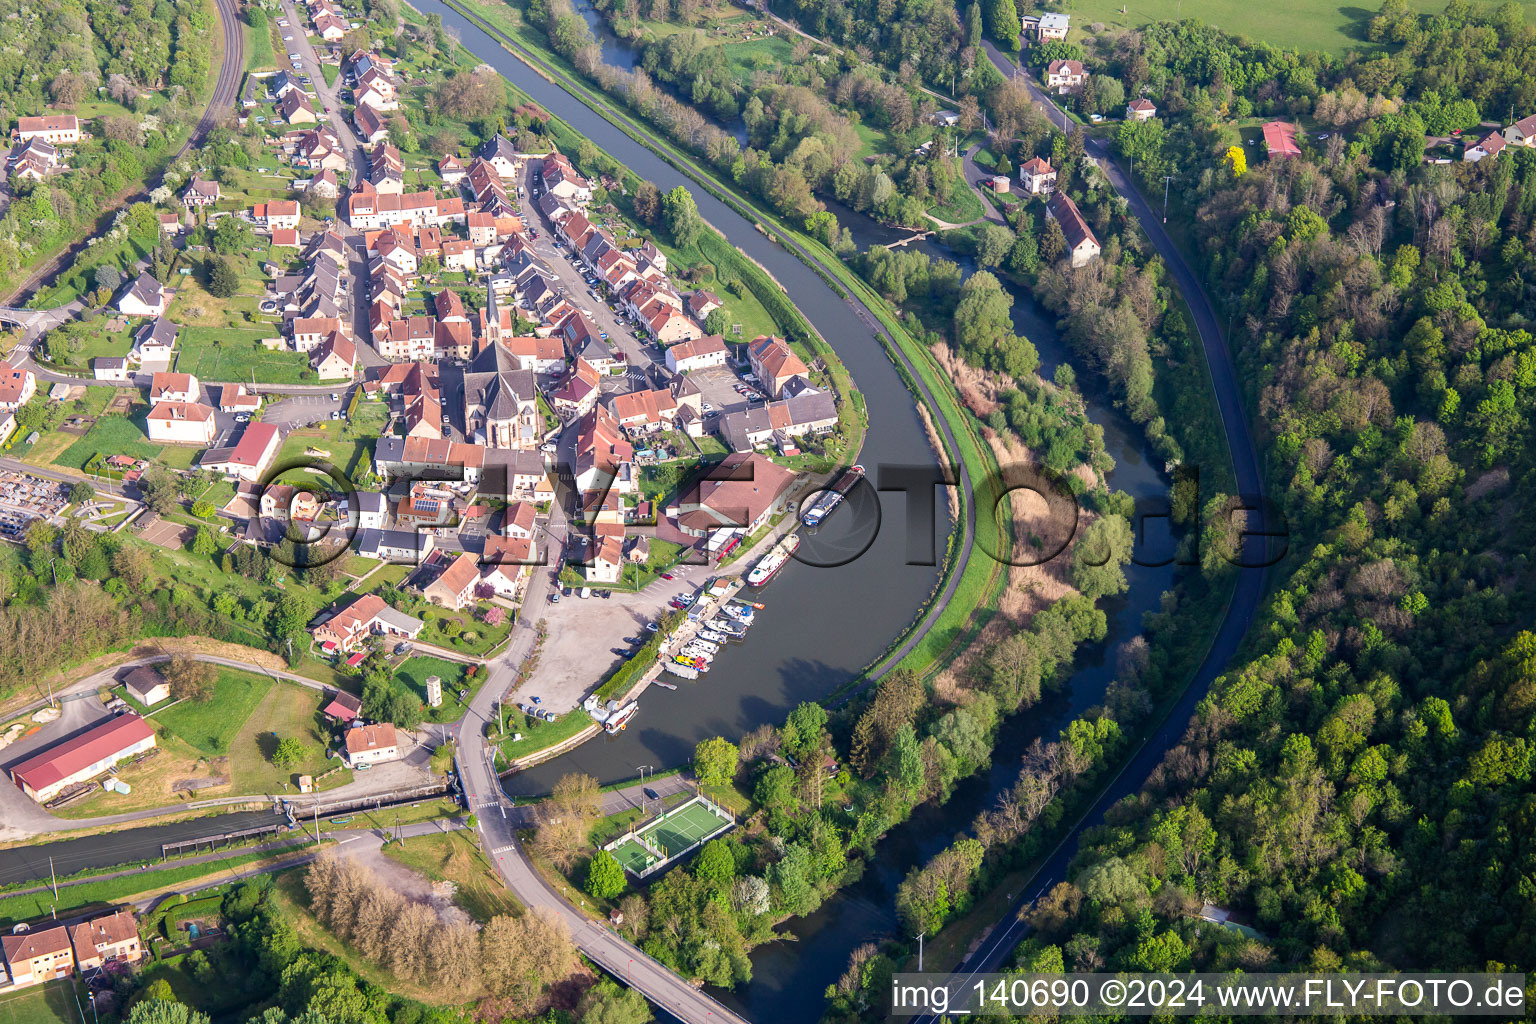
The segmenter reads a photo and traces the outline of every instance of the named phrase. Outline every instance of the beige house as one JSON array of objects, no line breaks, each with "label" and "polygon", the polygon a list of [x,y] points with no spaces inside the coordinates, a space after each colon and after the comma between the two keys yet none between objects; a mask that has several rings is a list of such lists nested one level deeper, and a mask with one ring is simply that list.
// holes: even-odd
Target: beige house
[{"label": "beige house", "polygon": [[1140,97],[1127,104],[1125,115],[1127,120],[1134,121],[1144,121],[1152,119],[1156,116],[1157,109],[1154,103],[1145,97]]},{"label": "beige house", "polygon": [[772,398],[780,398],[787,383],[796,378],[809,382],[809,370],[800,358],[781,337],[759,336],[748,345],[748,360],[752,370]]},{"label": "beige house", "polygon": [[1047,216],[1059,225],[1065,237],[1072,267],[1077,268],[1084,266],[1100,255],[1100,245],[1074,201],[1063,192],[1053,194],[1046,207]]},{"label": "beige house", "polygon": [[402,756],[395,726],[389,722],[354,727],[348,730],[346,736],[347,762],[353,767],[397,760]]},{"label": "beige house", "polygon": [[211,407],[196,402],[162,401],[153,407],[146,418],[149,441],[159,443],[182,444],[206,446],[212,443],[217,433],[214,411]]},{"label": "beige house", "polygon": [[474,589],[480,575],[475,556],[466,552],[460,554],[440,575],[423,589],[423,596],[431,603],[456,610],[460,610],[474,603]]},{"label": "beige house", "polygon": [[73,953],[67,928],[61,925],[0,936],[0,946],[3,950],[12,985],[18,988],[69,977],[74,965]]},{"label": "beige house", "polygon": [[87,971],[109,962],[139,962],[143,954],[136,920],[131,910],[125,908],[74,926],[70,931],[75,963],[79,970]]},{"label": "beige house", "polygon": [[1031,194],[1047,194],[1055,190],[1058,172],[1047,160],[1036,155],[1020,166],[1019,173],[1020,181],[1025,191]]},{"label": "beige house", "polygon": [[1087,74],[1081,62],[1074,60],[1056,60],[1048,64],[1045,77],[1047,88],[1054,90],[1059,94],[1065,94],[1077,91],[1086,83]]},{"label": "beige house", "polygon": [[124,679],[126,693],[140,704],[149,707],[168,698],[170,694],[168,684],[158,671],[149,666],[139,666],[132,670]]}]

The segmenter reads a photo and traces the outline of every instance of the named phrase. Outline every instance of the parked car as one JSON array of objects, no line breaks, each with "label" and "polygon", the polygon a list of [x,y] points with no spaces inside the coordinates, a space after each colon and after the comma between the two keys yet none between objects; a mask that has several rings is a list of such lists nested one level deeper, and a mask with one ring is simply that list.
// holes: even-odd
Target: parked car
[{"label": "parked car", "polygon": [[582,599],[586,599],[590,598],[592,592],[590,587],[583,587],[580,592],[580,596]]},{"label": "parked car", "polygon": [[647,632],[655,633],[659,631],[659,624],[652,622],[647,622],[644,627]]},{"label": "parked car", "polygon": [[394,654],[401,655],[410,652],[413,648],[412,644],[405,642],[401,642],[396,645],[394,649]]},{"label": "parked car", "polygon": [[539,451],[546,453],[552,453],[557,451],[558,445],[554,442],[547,442],[541,446]]},{"label": "parked car", "polygon": [[660,579],[670,581],[675,579],[675,577],[672,573],[668,572],[664,572],[660,574]]}]

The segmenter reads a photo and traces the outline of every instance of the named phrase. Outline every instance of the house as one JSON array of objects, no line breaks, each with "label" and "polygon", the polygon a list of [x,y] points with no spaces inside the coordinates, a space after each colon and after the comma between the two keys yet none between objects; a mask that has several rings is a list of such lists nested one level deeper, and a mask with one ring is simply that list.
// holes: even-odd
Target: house
[{"label": "house", "polygon": [[700,289],[689,296],[686,304],[688,313],[702,325],[709,313],[723,305],[718,296],[711,292]]},{"label": "house", "polygon": [[280,229],[296,229],[300,221],[300,204],[294,200],[277,200],[255,204],[252,209],[253,217],[257,224],[273,231]]},{"label": "house", "polygon": [[19,988],[68,977],[74,968],[73,951],[66,926],[55,925],[48,927],[0,936],[0,944],[10,976],[12,987]]},{"label": "house", "polygon": [[776,337],[760,336],[750,343],[747,350],[749,364],[771,398],[779,398],[788,382],[796,378],[809,382],[809,371],[805,364],[783,339]]},{"label": "house", "polygon": [[316,370],[319,380],[350,380],[354,377],[357,358],[356,349],[354,342],[338,331],[332,331],[321,344],[312,351],[310,358],[311,367]]},{"label": "house", "polygon": [[131,909],[121,908],[113,913],[97,917],[69,928],[75,964],[80,971],[89,971],[110,962],[131,963],[139,961],[143,955],[136,919]]},{"label": "house", "polygon": [[1264,123],[1262,128],[1263,138],[1269,158],[1291,158],[1301,155],[1296,141],[1297,127],[1293,124],[1277,121]]},{"label": "house", "polygon": [[348,763],[353,767],[397,760],[401,755],[395,727],[392,723],[378,723],[354,727],[347,730],[345,743]]},{"label": "house", "polygon": [[317,35],[327,42],[339,42],[349,31],[348,23],[329,11],[323,11],[312,20]]},{"label": "house", "polygon": [[277,228],[272,231],[271,242],[273,248],[290,248],[297,249],[301,247],[301,240],[298,230],[291,228]]},{"label": "house", "polygon": [[505,510],[502,529],[505,536],[516,539],[532,539],[536,528],[536,507],[529,502],[520,501],[511,505]]},{"label": "house", "polygon": [[1152,119],[1156,116],[1157,109],[1154,103],[1145,97],[1140,97],[1127,104],[1125,115],[1127,121],[1144,121]]},{"label": "house", "polygon": [[261,402],[259,394],[251,391],[242,383],[220,385],[219,408],[222,412],[251,414],[259,409]]},{"label": "house", "polygon": [[277,103],[277,112],[288,124],[314,124],[318,122],[318,116],[306,96],[300,90],[292,90],[285,94]]},{"label": "house", "polygon": [[1086,83],[1087,74],[1082,63],[1076,60],[1055,60],[1048,64],[1045,77],[1047,88],[1056,90],[1058,94],[1066,94],[1077,91]]},{"label": "house", "polygon": [[482,593],[488,589],[494,596],[511,599],[517,595],[518,581],[528,573],[531,566],[538,563],[534,541],[530,538],[513,538],[493,536],[487,539],[485,549],[481,559],[481,569],[478,590]]},{"label": "house", "polygon": [[385,437],[379,438],[375,444],[374,469],[376,474],[386,479],[450,478],[472,483],[478,482],[488,451],[485,447],[437,438]]},{"label": "house", "polygon": [[597,404],[580,420],[576,447],[575,484],[581,491],[613,489],[623,494],[634,490],[636,483],[633,465],[634,448],[624,437],[624,431],[609,409]]},{"label": "house", "polygon": [[519,154],[511,142],[498,132],[489,140],[482,145],[477,155],[491,166],[503,180],[510,180],[515,177],[520,161]]},{"label": "house", "polygon": [[78,118],[73,114],[26,117],[19,117],[17,127],[13,132],[13,138],[23,142],[39,139],[53,145],[71,145],[79,142],[82,136]]},{"label": "house", "polygon": [[1076,268],[1084,266],[1100,254],[1100,245],[1074,201],[1063,192],[1055,192],[1046,204],[1046,215],[1059,225],[1065,237],[1072,267]]},{"label": "house", "polygon": [[668,345],[701,337],[702,333],[699,327],[676,307],[660,298],[653,298],[640,311],[641,325],[660,345]]},{"label": "house", "polygon": [[407,530],[364,529],[358,532],[355,544],[357,552],[364,557],[411,565],[419,565],[433,550],[435,544],[432,533]]},{"label": "house", "polygon": [[58,171],[66,169],[58,149],[51,144],[39,139],[35,138],[27,142],[19,144],[9,155],[7,159],[12,179],[39,181]]},{"label": "house", "polygon": [[475,556],[467,552],[461,554],[434,580],[423,588],[422,592],[425,599],[432,603],[455,610],[461,610],[474,602],[474,590],[480,579],[480,573]]},{"label": "house", "polygon": [[464,239],[447,239],[443,241],[441,249],[442,253],[441,257],[443,269],[472,272],[475,268],[475,247],[472,241]]},{"label": "house", "polygon": [[353,114],[353,122],[359,136],[364,142],[371,145],[388,139],[388,132],[381,117],[372,107],[360,104],[355,107]]},{"label": "house", "polygon": [[1504,130],[1504,137],[1506,144],[1527,147],[1536,147],[1536,115],[1531,115],[1516,121]]},{"label": "house", "polygon": [[463,162],[456,156],[449,154],[440,159],[438,165],[438,172],[444,184],[450,187],[456,187],[463,181],[466,171]]},{"label": "house", "polygon": [[125,676],[124,684],[127,694],[140,704],[148,708],[170,696],[169,685],[159,672],[149,666],[138,666]]},{"label": "house", "polygon": [[1020,166],[1019,177],[1025,191],[1031,194],[1047,194],[1055,190],[1058,172],[1047,160],[1036,155]]},{"label": "house", "polygon": [[359,697],[348,692],[337,690],[331,701],[322,708],[322,713],[335,722],[344,724],[352,721],[358,717],[361,712],[361,701]]},{"label": "house", "polygon": [[671,392],[666,389],[636,391],[616,396],[610,400],[609,408],[621,426],[631,434],[653,432],[670,426],[677,412],[677,403]]},{"label": "house", "polygon": [[153,406],[165,401],[188,403],[197,402],[200,396],[199,382],[194,375],[182,373],[157,372],[153,374],[148,394],[149,402]]},{"label": "house", "polygon": [[9,771],[13,781],[31,798],[40,803],[47,803],[65,789],[77,783],[91,780],[125,759],[155,747],[155,734],[147,722],[136,713],[130,712],[112,718],[66,741],[52,746],[12,767]]},{"label": "house", "polygon": [[678,529],[687,535],[702,538],[719,529],[728,528],[740,529],[749,534],[767,522],[775,511],[781,509],[795,477],[795,473],[755,453],[734,453],[712,468],[680,498],[675,512]]},{"label": "house", "polygon": [[683,373],[712,366],[721,366],[725,364],[728,351],[721,335],[709,335],[680,343],[666,349],[665,362],[668,369],[675,373]]},{"label": "house", "polygon": [[561,372],[565,367],[565,356],[564,347],[560,339],[555,337],[518,336],[502,339],[496,343],[506,348],[517,362],[518,368],[542,374],[553,374]]},{"label": "house", "polygon": [[307,194],[319,198],[337,198],[340,192],[339,181],[335,170],[327,166],[310,181],[305,190]]},{"label": "house", "polygon": [[1476,162],[1487,157],[1496,157],[1507,144],[1504,136],[1494,130],[1481,139],[1467,145],[1463,153],[1463,160],[1469,162]]},{"label": "house", "polygon": [[211,407],[196,402],[162,401],[152,408],[146,418],[148,438],[152,442],[166,444],[183,444],[205,446],[211,444],[217,433],[214,411]]},{"label": "house", "polygon": [[202,177],[200,173],[195,173],[181,197],[184,205],[189,209],[209,206],[217,202],[222,198],[220,186],[217,181],[210,181]]},{"label": "house", "polygon": [[93,377],[97,380],[120,382],[127,382],[131,379],[128,367],[128,359],[124,357],[98,357],[92,360]]},{"label": "house", "polygon": [[178,325],[161,316],[157,316],[154,320],[141,326],[134,336],[134,345],[131,355],[142,364],[161,365],[168,365],[173,356],[180,329]]},{"label": "house", "polygon": [[1068,35],[1070,22],[1070,15],[1062,13],[1045,13],[1036,18],[1031,26],[1031,18],[1024,18],[1023,26],[1026,36],[1033,30],[1035,36],[1040,42],[1055,41],[1065,41]]},{"label": "house", "polygon": [[15,411],[28,402],[36,392],[36,380],[32,372],[22,367],[15,366],[7,362],[0,362],[0,411]]},{"label": "house", "polygon": [[625,534],[623,525],[608,523],[600,523],[595,525],[586,562],[582,569],[583,576],[589,583],[606,584],[616,583],[621,579],[625,562],[624,557]]},{"label": "house", "polygon": [[552,152],[543,159],[540,171],[546,192],[559,198],[583,204],[592,199],[592,188],[589,182],[576,171],[568,158],[557,152]]},{"label": "house", "polygon": [[384,112],[396,110],[399,106],[397,89],[392,76],[378,69],[371,68],[356,78],[354,87],[355,101],[359,106],[365,106],[377,111]]},{"label": "house", "polygon": [[234,478],[251,481],[260,479],[279,449],[280,436],[276,427],[267,423],[252,422],[247,425],[235,446],[206,450],[199,461],[200,468],[210,469]]},{"label": "house", "polygon": [[354,649],[368,636],[377,635],[415,639],[425,625],[422,621],[395,610],[376,594],[368,594],[357,598],[345,608],[335,612],[312,630],[312,635],[325,651]]},{"label": "house", "polygon": [[168,291],[149,273],[143,272],[124,292],[117,301],[117,309],[126,316],[163,316],[169,299]]},{"label": "house", "polygon": [[730,412],[718,418],[715,428],[723,440],[733,451],[744,452],[770,444],[782,445],[790,439],[810,433],[829,431],[837,427],[838,415],[834,398],[829,392],[810,391],[781,401],[772,402],[760,407]]},{"label": "house", "polygon": [[382,493],[369,491],[358,491],[343,499],[343,513],[357,529],[379,529],[383,527],[387,518],[387,499]]},{"label": "house", "polygon": [[317,518],[320,511],[320,504],[313,492],[287,484],[270,484],[261,490],[259,505],[259,517],[265,519],[273,519],[285,522],[295,521],[312,522]]}]

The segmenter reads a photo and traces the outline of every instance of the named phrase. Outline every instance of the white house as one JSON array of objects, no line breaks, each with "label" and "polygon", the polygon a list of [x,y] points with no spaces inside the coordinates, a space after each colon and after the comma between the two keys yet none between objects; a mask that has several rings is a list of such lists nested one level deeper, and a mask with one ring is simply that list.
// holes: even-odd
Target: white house
[{"label": "white house", "polygon": [[683,373],[693,370],[714,366],[724,366],[727,356],[727,348],[721,335],[710,335],[676,344],[666,350],[665,359],[668,369],[675,373]]},{"label": "white house", "polygon": [[118,300],[117,307],[122,314],[129,316],[163,316],[169,299],[168,291],[149,273],[144,272],[125,291]]}]

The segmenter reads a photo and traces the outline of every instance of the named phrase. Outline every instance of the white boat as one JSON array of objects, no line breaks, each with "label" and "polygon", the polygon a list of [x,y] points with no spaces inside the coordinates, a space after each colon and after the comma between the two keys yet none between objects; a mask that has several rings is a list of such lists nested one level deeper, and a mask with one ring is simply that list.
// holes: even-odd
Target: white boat
[{"label": "white boat", "polygon": [[666,671],[679,677],[691,680],[697,680],[701,673],[695,668],[669,661],[663,666]]},{"label": "white boat", "polygon": [[754,567],[746,576],[746,584],[753,586],[763,586],[787,564],[800,545],[800,540],[798,534],[791,533],[780,540]]},{"label": "white boat", "polygon": [[724,614],[744,624],[750,624],[755,615],[752,609],[733,603],[727,603],[720,608]]},{"label": "white boat", "polygon": [[705,628],[700,630],[697,636],[699,639],[718,644],[724,644],[731,638],[725,634],[709,628]]},{"label": "white boat", "polygon": [[711,655],[718,653],[720,648],[719,644],[702,638],[696,638],[690,642],[686,647],[699,649]]},{"label": "white boat", "polygon": [[727,617],[717,617],[705,623],[706,627],[711,631],[722,634],[731,639],[739,640],[744,639],[748,628],[747,624]]},{"label": "white boat", "polygon": [[705,664],[711,663],[713,659],[713,653],[701,647],[697,647],[691,644],[684,647],[679,653],[687,658],[693,658],[702,659]]},{"label": "white boat", "polygon": [[629,704],[611,713],[603,723],[603,728],[607,734],[612,735],[625,729],[630,719],[634,716],[638,709],[638,702],[632,700]]}]

